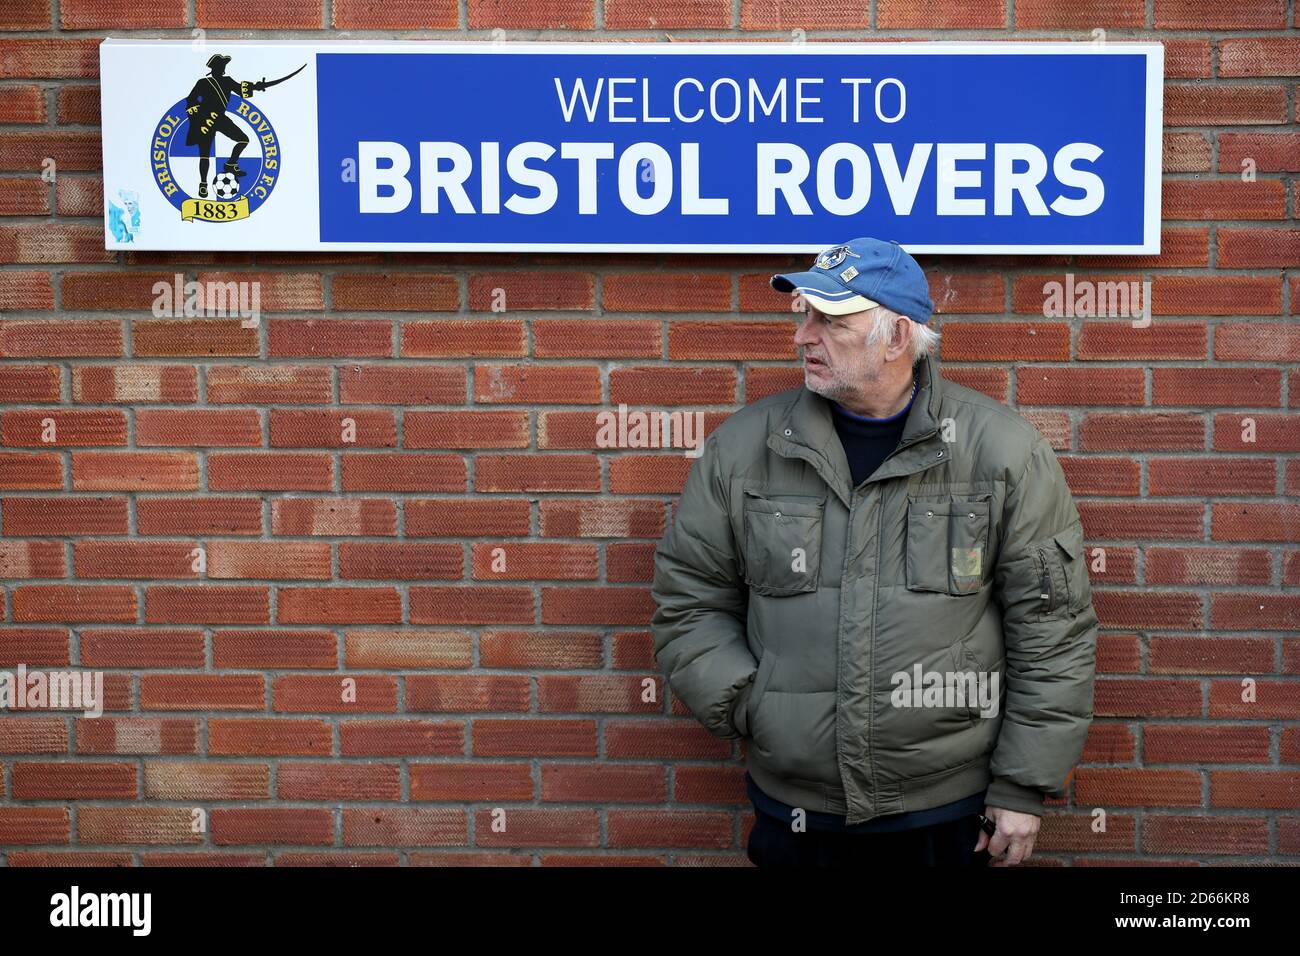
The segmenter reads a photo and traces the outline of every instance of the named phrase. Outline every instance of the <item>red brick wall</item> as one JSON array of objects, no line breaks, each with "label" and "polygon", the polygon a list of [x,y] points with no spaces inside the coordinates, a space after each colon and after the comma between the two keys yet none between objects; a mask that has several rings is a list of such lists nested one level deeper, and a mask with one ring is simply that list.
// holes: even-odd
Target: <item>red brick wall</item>
[{"label": "red brick wall", "polygon": [[[1293,861],[1300,853],[1300,326],[1299,40],[1294,2],[1197,0],[877,0],[867,5],[772,0],[372,2],[288,0],[257,10],[214,0],[59,0],[6,0],[0,12],[0,577],[4,595],[0,668],[81,666],[106,672],[106,717],[0,713],[0,858],[11,865],[69,862],[644,863],[741,864],[750,821],[738,744],[708,736],[662,688],[649,642],[651,556],[691,460],[680,455],[597,449],[592,437],[595,412],[621,402],[706,409],[710,426],[743,403],[798,383],[785,299],[766,288],[766,276],[808,257],[623,255],[121,254],[102,250],[97,40],[107,34],[185,37],[197,25],[218,38],[425,30],[432,36],[606,39],[730,39],[971,38],[1163,39],[1167,52],[1163,255],[1156,257],[923,257],[937,303],[945,373],[1016,407],[1052,439],[1076,494],[1090,548],[1106,548],[1106,572],[1092,574],[1102,633],[1094,726],[1068,801],[1050,807],[1033,863]],[[150,315],[153,281],[185,278],[260,279],[265,320],[257,330],[215,318],[173,322]],[[1153,279],[1153,324],[1042,317],[1042,284],[1069,272],[1089,279]],[[341,418],[356,420],[357,443],[340,443]],[[1257,680],[1257,701],[1241,703],[1242,678]],[[492,808],[507,807],[507,832],[493,832]],[[506,289],[508,312],[491,312],[492,290]],[[355,678],[355,703],[339,701],[343,677]],[[1256,442],[1242,443],[1242,418],[1255,419]],[[57,183],[40,178],[44,158],[57,161]],[[203,547],[207,571],[191,571],[191,550]],[[493,571],[495,546],[506,549],[508,572]],[[40,441],[45,418],[55,420],[57,441]],[[1092,831],[1094,809],[1106,810],[1106,832]]]}]

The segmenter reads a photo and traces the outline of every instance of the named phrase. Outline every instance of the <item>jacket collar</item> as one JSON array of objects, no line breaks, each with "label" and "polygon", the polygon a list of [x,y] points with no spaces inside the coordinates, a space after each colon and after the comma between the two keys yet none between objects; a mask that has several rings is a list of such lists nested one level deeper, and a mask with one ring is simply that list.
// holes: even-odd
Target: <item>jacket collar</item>
[{"label": "jacket collar", "polygon": [[[768,447],[785,457],[801,458],[808,461],[847,507],[851,505],[851,477],[846,455],[833,423],[830,402],[804,385],[796,400],[773,426],[767,438]],[[949,459],[950,447],[939,439],[939,414],[943,381],[933,354],[927,353],[913,368],[917,389],[898,446],[866,483],[912,474]]]}]

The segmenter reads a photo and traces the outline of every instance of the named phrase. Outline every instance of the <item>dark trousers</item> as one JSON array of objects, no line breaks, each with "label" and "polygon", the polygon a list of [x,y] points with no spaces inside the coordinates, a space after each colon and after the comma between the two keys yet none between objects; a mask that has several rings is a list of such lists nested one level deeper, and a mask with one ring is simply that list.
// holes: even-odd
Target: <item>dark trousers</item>
[{"label": "dark trousers", "polygon": [[757,866],[839,867],[847,866],[984,867],[990,862],[989,850],[973,851],[980,834],[979,816],[972,814],[954,821],[898,832],[856,834],[813,830],[794,832],[788,823],[758,811],[747,845],[747,857]]}]

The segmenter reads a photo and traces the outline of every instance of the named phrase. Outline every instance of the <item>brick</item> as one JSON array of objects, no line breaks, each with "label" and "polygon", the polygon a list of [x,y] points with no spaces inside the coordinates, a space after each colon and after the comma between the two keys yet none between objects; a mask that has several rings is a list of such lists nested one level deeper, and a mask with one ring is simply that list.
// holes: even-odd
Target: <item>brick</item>
[{"label": "brick", "polygon": [[47,273],[39,272],[0,272],[0,312],[4,312],[46,310],[55,306],[55,294]]},{"label": "brick", "polygon": [[337,665],[336,640],[332,634],[326,631],[264,630],[219,630],[213,636],[213,665],[219,668],[279,669],[332,669]]},{"label": "brick", "polygon": [[456,580],[463,576],[463,552],[460,544],[362,542],[346,542],[339,545],[339,577],[345,579],[372,580],[384,581],[389,579],[406,580],[437,579]]},{"label": "brick", "polygon": [[499,801],[504,802],[530,801],[533,797],[533,787],[529,766],[524,764],[481,763],[464,763],[412,764],[410,768],[411,778],[411,799],[453,802]]},{"label": "brick", "polygon": [[392,535],[396,533],[396,507],[391,500],[350,498],[279,499],[272,502],[272,532],[277,535],[298,536],[302,535],[325,536]]},{"label": "brick", "polygon": [[1213,277],[1199,276],[1156,276],[1152,288],[1152,312],[1156,315],[1281,315],[1281,283],[1273,278],[1217,275]]},{"label": "brick", "polygon": [[410,499],[405,506],[405,534],[409,537],[461,537],[483,535],[506,536],[526,536],[529,532],[530,503],[524,500],[484,499],[466,498],[462,499]]},{"label": "brick", "polygon": [[[141,535],[255,535],[263,533],[261,503],[255,498],[168,498],[141,499],[137,501],[137,528]],[[122,530],[117,532],[108,529],[100,533],[125,533],[125,507],[123,502]]]},{"label": "brick", "polygon": [[[18,263],[108,263],[114,261],[117,254],[104,248],[103,228],[100,224],[82,226],[65,223],[34,222],[12,225],[0,225],[0,261]],[[97,137],[92,134],[61,134],[53,138],[43,134],[13,135],[8,139],[8,145],[18,145],[25,156],[19,156],[20,149],[14,149],[13,154],[23,169],[35,168],[51,152],[63,157],[59,167],[65,171],[97,169],[100,162]]]},{"label": "brick", "polygon": [[456,630],[430,630],[381,631],[349,630],[345,634],[346,660],[348,668],[381,669],[395,668],[410,669],[434,667],[441,668],[467,668],[472,664],[471,637],[468,632]]},{"label": "brick", "polygon": [[531,322],[533,337],[533,354],[538,358],[572,358],[581,357],[601,359],[624,358],[659,358],[662,353],[662,335],[660,322],[623,319],[539,320]]},{"label": "brick", "polygon": [[59,321],[0,321],[0,356],[19,358],[48,357],[117,357],[123,354],[122,322],[111,320],[61,320]]},{"label": "brick", "polygon": [[526,448],[529,444],[529,423],[527,411],[407,411],[404,416],[403,447],[418,449]]},{"label": "brick", "polygon": [[[572,310],[592,309],[594,301],[594,280],[590,274],[554,272],[520,272],[516,273],[488,273],[471,275],[469,282],[469,307],[471,311]],[[590,22],[592,6],[584,0],[550,0],[554,3],[577,3],[585,6],[588,26]],[[471,29],[475,28],[476,11],[480,3],[489,3],[493,0],[471,0],[470,11]],[[490,26],[507,24],[490,23],[485,25]]]},{"label": "brick", "polygon": [[476,402],[485,403],[531,404],[537,403],[594,404],[601,399],[600,371],[594,366],[491,366],[477,365],[474,371],[474,398]]},{"label": "brick", "polygon": [[[64,486],[62,458],[57,453],[22,453],[0,452],[0,489],[19,490],[62,490]],[[6,522],[7,527],[15,526]]]},{"label": "brick", "polygon": [[409,621],[413,624],[468,624],[534,623],[534,599],[531,589],[526,587],[460,586],[410,587],[409,598]]},{"label": "brick", "polygon": [[455,276],[445,275],[387,273],[351,273],[334,276],[331,284],[334,309],[341,311],[455,311],[459,306],[459,288]]},{"label": "brick", "polygon": [[0,631],[0,666],[13,667],[23,664],[29,667],[68,665],[71,659],[68,631],[64,629],[44,628],[7,628]]},{"label": "brick", "polygon": [[81,663],[88,667],[111,668],[201,668],[205,665],[203,631],[184,629],[118,629],[86,629],[81,632]]},{"label": "brick", "polygon": [[397,801],[401,799],[400,769],[396,764],[349,764],[293,763],[282,766],[278,772],[276,796],[282,800],[305,801]]},{"label": "brick", "polygon": [[390,357],[393,353],[392,322],[377,320],[295,319],[275,319],[268,324],[268,349],[271,357]]},{"label": "brick", "polygon": [[1157,30],[1208,30],[1281,28],[1286,26],[1286,4],[1281,0],[1263,0],[1241,8],[1227,7],[1204,0],[1156,0],[1154,25]]},{"label": "brick", "polygon": [[1166,84],[1164,94],[1164,122],[1166,126],[1199,126],[1248,125],[1286,122],[1286,90],[1280,86],[1212,86],[1203,84],[1189,85]]},{"label": "brick", "polygon": [[185,4],[179,0],[164,0],[147,13],[126,2],[91,2],[87,0],[60,0],[60,22],[63,29],[72,30],[103,28],[174,28],[186,25]]},{"label": "brick", "polygon": [[8,536],[110,534],[127,534],[128,515],[125,499],[108,497],[90,498],[4,498],[0,505],[0,512],[3,516],[3,533]]},{"label": "brick", "polygon": [[1271,559],[1266,551],[1234,548],[1168,548],[1152,547],[1147,549],[1146,562],[1146,582],[1153,584],[1193,584],[1208,585],[1231,584],[1268,584],[1272,579]]},{"label": "brick", "polygon": [[270,797],[269,768],[266,764],[146,761],[144,765],[144,795],[146,799],[161,800],[184,800],[204,802],[226,800],[264,800]]},{"label": "brick", "polygon": [[594,847],[600,844],[599,818],[595,810],[582,809],[574,810],[521,808],[507,811],[509,821],[505,831],[493,832],[491,810],[476,810],[476,838],[481,844],[491,846],[577,846]]},{"label": "brick", "polygon": [[135,786],[135,763],[51,763],[23,762],[13,764],[12,781],[14,800],[135,800],[139,795]]},{"label": "brick", "polygon": [[134,589],[128,586],[52,585],[27,585],[14,588],[12,595],[13,620],[20,622],[135,622],[137,615],[137,604]]},{"label": "brick", "polygon": [[197,458],[194,454],[176,453],[123,452],[117,453],[80,452],[72,455],[72,475],[73,489],[79,491],[174,491],[197,490],[199,486],[199,471]]},{"label": "brick", "polygon": [[467,475],[464,458],[455,455],[391,454],[357,452],[343,456],[342,486],[344,491],[465,492]]},{"label": "brick", "polygon": [[731,26],[731,6],[723,0],[682,0],[671,5],[651,8],[630,0],[608,0],[604,9],[604,25],[607,30],[725,29]]},{"label": "brick", "polygon": [[1257,173],[1280,172],[1294,172],[1300,168],[1300,133],[1238,133],[1224,132],[1217,135],[1219,146],[1219,172],[1240,175],[1248,169],[1252,169]]},{"label": "brick", "polygon": [[572,455],[554,454],[530,456],[518,455],[491,455],[483,454],[478,456],[475,471],[475,490],[481,492],[557,491],[597,491],[600,487],[600,463],[594,455]]},{"label": "brick", "polygon": [[1206,496],[1227,495],[1272,494],[1276,483],[1274,462],[1261,459],[1234,459],[1174,458],[1174,459],[1148,459],[1148,491],[1149,495]]},{"label": "brick", "polygon": [[452,0],[434,0],[427,2],[391,4],[376,7],[365,0],[337,0],[333,5],[333,26],[337,29],[455,29],[458,25],[458,5]]},{"label": "brick", "polygon": [[50,409],[46,410],[4,412],[0,420],[4,444],[12,446],[58,447],[75,446],[123,446],[127,443],[125,415],[117,410]]},{"label": "brick", "polygon": [[331,728],[325,721],[318,719],[238,719],[213,717],[208,724],[208,748],[210,754],[225,756],[328,756],[331,752]]},{"label": "brick", "polygon": [[264,706],[264,678],[258,675],[154,674],[145,674],[140,677],[140,706],[142,710],[214,711],[237,710],[262,710]]},{"label": "brick", "polygon": [[1281,392],[1281,374],[1279,370],[1262,368],[1157,368],[1152,371],[1152,405],[1198,405],[1255,407],[1280,406]]},{"label": "brick", "polygon": [[170,320],[132,320],[133,354],[138,357],[207,356],[256,356],[259,350],[258,329],[242,327],[239,319],[206,318],[192,321]]},{"label": "brick", "polygon": [[325,543],[311,543],[272,541],[212,541],[207,546],[207,576],[216,579],[237,579],[328,580],[331,576],[330,547]]},{"label": "brick", "polygon": [[58,402],[60,398],[60,370],[57,366],[43,365],[14,365],[12,366],[0,366],[0,401],[15,404]]},{"label": "brick", "polygon": [[206,373],[209,402],[215,404],[239,403],[262,404],[325,404],[331,400],[331,372],[329,367],[276,364],[265,366],[220,365],[209,368]]},{"label": "brick", "polygon": [[397,712],[397,690],[395,677],[364,675],[351,677],[320,675],[295,675],[276,678],[273,683],[273,706],[276,712],[348,713]]},{"label": "brick", "polygon": [[1295,542],[1300,542],[1300,504],[1283,504],[1234,502],[1230,503],[1212,503],[1211,508],[1212,535],[1215,540]]},{"label": "brick", "polygon": [[66,575],[62,543],[46,541],[0,540],[0,578],[60,578]]},{"label": "brick", "polygon": [[464,753],[464,733],[461,723],[452,721],[405,721],[351,720],[340,724],[341,753],[347,756],[410,756],[459,755]]},{"label": "brick", "polygon": [[79,754],[196,754],[198,747],[198,721],[190,718],[166,718],[138,717],[116,718],[81,718],[75,722],[76,748]]},{"label": "brick", "polygon": [[177,541],[154,542],[125,540],[119,541],[78,540],[74,544],[74,560],[75,574],[79,577],[121,579],[146,578],[158,579],[179,578],[194,578],[199,576],[193,567],[194,558],[191,553],[197,548],[195,542]]},{"label": "brick", "polygon": [[525,713],[529,710],[530,680],[523,676],[489,675],[412,675],[406,678],[406,711],[411,712],[514,712]]},{"label": "brick", "polygon": [[442,809],[374,807],[342,810],[344,846],[393,846],[397,847],[446,845],[459,846],[468,843],[468,826],[465,809]]},{"label": "brick", "polygon": [[533,718],[503,719],[481,718],[474,722],[474,756],[519,756],[534,759],[547,756],[592,757],[596,755],[595,721],[583,719]]},{"label": "brick", "polygon": [[1285,190],[1281,182],[1267,179],[1259,179],[1254,182],[1231,180],[1165,180],[1162,184],[1162,219],[1166,221],[1183,220],[1280,220],[1285,218]]},{"label": "brick", "polygon": [[330,811],[321,809],[270,807],[266,808],[219,808],[212,811],[210,818],[212,843],[219,845],[328,845],[333,842],[333,818]]},{"label": "brick", "polygon": [[267,491],[327,491],[333,489],[333,463],[328,456],[319,454],[275,453],[231,453],[212,453],[208,457],[208,488],[214,491],[262,490]]},{"label": "brick", "polygon": [[67,807],[0,806],[0,843],[10,846],[19,845],[35,845],[68,843],[70,839],[70,816]]},{"label": "brick", "polygon": [[403,323],[401,334],[401,356],[406,357],[445,358],[478,357],[523,357],[526,353],[524,323],[520,321],[458,320]]},{"label": "brick", "polygon": [[255,410],[201,409],[170,410],[141,409],[136,412],[136,443],[142,446],[198,447],[256,447],[262,444],[261,415]]},{"label": "brick", "polygon": [[69,751],[69,739],[65,721],[58,717],[20,717],[0,717],[0,754],[62,754]]},{"label": "brick", "polygon": [[204,834],[193,830],[191,809],[184,807],[160,807],[141,806],[101,807],[87,806],[79,809],[77,824],[78,842],[89,845],[167,845],[198,844],[204,841]]},{"label": "brick", "polygon": [[[161,402],[179,404],[194,402],[198,398],[196,369],[189,366],[143,365],[95,365],[74,367],[72,378],[72,395],[75,402],[94,403],[123,403],[132,405]],[[142,410],[137,416],[137,424],[158,413],[151,410]]]},{"label": "brick", "polygon": [[641,367],[612,369],[610,373],[610,401],[617,404],[662,406],[732,404],[736,399],[736,375],[734,369],[715,367]]},{"label": "brick", "polygon": [[393,412],[361,409],[319,410],[296,410],[274,409],[270,412],[270,447],[297,448],[332,448],[393,447],[397,444],[396,418]]},{"label": "brick", "polygon": [[278,619],[281,623],[300,624],[325,623],[398,623],[401,619],[401,600],[396,588],[360,588],[338,587],[331,588],[281,587],[278,596]]},{"label": "brick", "polygon": [[1219,63],[1219,75],[1225,77],[1294,76],[1300,73],[1300,41],[1291,36],[1232,38],[1218,41]]},{"label": "brick", "polygon": [[145,619],[147,623],[269,623],[269,597],[267,588],[218,585],[152,585],[146,588]]},{"label": "brick", "polygon": [[[425,405],[462,404],[466,397],[466,377],[463,368],[410,365],[346,365],[339,369],[340,400],[346,404],[371,404],[413,406]],[[407,413],[406,418],[408,431],[412,413]]]}]

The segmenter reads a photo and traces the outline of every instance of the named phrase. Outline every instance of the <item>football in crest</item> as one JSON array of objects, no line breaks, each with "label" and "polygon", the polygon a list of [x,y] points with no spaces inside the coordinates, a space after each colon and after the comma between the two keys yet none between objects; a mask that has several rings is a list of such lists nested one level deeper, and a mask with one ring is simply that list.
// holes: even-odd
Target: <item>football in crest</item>
[{"label": "football in crest", "polygon": [[223,171],[217,175],[213,181],[213,192],[217,198],[225,200],[233,199],[238,196],[240,189],[238,178],[232,173]]}]

